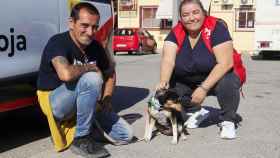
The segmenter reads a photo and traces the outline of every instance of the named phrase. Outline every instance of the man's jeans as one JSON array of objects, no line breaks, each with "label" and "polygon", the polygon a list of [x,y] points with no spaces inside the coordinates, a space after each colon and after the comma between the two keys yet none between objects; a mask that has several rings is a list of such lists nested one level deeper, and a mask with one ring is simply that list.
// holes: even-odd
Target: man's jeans
[{"label": "man's jeans", "polygon": [[93,124],[93,120],[96,116],[102,126],[107,125],[103,127],[112,127],[109,129],[103,129],[106,131],[112,131],[108,133],[115,139],[122,141],[130,141],[132,137],[132,131],[130,127],[124,120],[120,119],[116,114],[106,115],[107,118],[103,120],[98,118],[101,116],[95,114],[95,110],[96,102],[100,95],[103,82],[102,77],[98,74],[94,72],[89,72],[82,75],[78,81],[70,83],[63,84],[51,92],[50,97],[50,102],[52,107],[52,111],[54,116],[56,120],[61,121],[69,119],[75,116],[77,117],[77,120],[75,137],[81,137],[87,135],[91,133]]},{"label": "man's jeans", "polygon": [[[127,144],[132,141],[133,136],[133,132],[132,128],[124,119],[120,117],[114,112],[104,110],[106,111],[96,113],[96,119],[100,124],[100,125],[105,132],[111,137],[118,142],[117,143],[117,144],[122,145]],[[98,141],[107,141],[97,129],[96,126],[97,125],[93,125],[94,128],[93,133],[93,138]]]}]

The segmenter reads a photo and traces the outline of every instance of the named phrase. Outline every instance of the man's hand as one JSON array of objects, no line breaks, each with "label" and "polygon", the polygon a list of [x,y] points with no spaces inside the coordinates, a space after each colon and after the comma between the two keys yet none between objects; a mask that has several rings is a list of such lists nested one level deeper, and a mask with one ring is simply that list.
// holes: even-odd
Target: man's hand
[{"label": "man's hand", "polygon": [[59,79],[66,82],[74,80],[78,78],[85,73],[88,72],[92,71],[93,72],[97,72],[98,74],[102,74],[101,71],[95,63],[90,63],[83,65],[74,65],[70,64],[66,58],[62,56],[57,56],[52,59],[52,63],[58,75]]},{"label": "man's hand", "polygon": [[99,102],[99,106],[101,107],[97,107],[97,111],[108,111],[108,112],[112,111],[112,109],[111,96],[106,96]]}]

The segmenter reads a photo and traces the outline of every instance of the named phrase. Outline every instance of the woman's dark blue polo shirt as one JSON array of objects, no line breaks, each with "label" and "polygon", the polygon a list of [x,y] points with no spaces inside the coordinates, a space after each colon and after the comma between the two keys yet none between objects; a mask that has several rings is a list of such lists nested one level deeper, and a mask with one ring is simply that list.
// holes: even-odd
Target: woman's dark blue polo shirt
[{"label": "woman's dark blue polo shirt", "polygon": [[[200,36],[198,41],[194,48],[192,49],[188,38],[188,34],[186,34],[186,37],[184,41],[181,49],[177,55],[175,64],[174,75],[180,78],[180,77],[193,76],[207,76],[216,64],[216,60],[214,54],[208,50],[201,36]],[[218,22],[217,23],[213,32],[211,36],[211,42],[212,48],[221,43],[232,40],[230,34],[228,30],[222,23]],[[175,36],[173,32],[171,31],[166,38],[165,41],[169,41],[174,43],[177,44],[177,41]]]}]

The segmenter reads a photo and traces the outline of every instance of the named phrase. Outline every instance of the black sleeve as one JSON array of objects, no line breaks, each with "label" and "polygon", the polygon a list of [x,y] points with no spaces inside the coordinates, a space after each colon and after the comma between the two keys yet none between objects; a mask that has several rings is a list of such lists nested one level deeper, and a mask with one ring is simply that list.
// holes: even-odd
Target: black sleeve
[{"label": "black sleeve", "polygon": [[100,51],[99,55],[98,59],[99,58],[97,62],[97,66],[100,68],[103,73],[109,68],[109,60],[107,56],[104,48],[102,47],[100,47]]},{"label": "black sleeve", "polygon": [[93,54],[93,56],[96,56],[96,62],[99,69],[104,73],[109,67],[109,59],[106,54],[105,50],[102,46],[98,41],[94,40],[91,45],[91,50]]},{"label": "black sleeve", "polygon": [[173,31],[170,31],[170,32],[165,39],[165,41],[169,41],[174,43],[177,44],[177,40],[175,35]]},{"label": "black sleeve", "polygon": [[58,56],[62,56],[67,58],[67,53],[65,52],[67,52],[62,41],[58,38],[55,36],[51,38],[50,39],[47,44],[44,50],[45,55],[47,63],[51,63],[51,61],[54,57]]},{"label": "black sleeve", "polygon": [[215,29],[213,32],[212,36],[211,37],[212,47],[215,47],[217,45],[227,41],[231,41],[232,39],[228,30],[225,25],[220,22],[217,22]]}]

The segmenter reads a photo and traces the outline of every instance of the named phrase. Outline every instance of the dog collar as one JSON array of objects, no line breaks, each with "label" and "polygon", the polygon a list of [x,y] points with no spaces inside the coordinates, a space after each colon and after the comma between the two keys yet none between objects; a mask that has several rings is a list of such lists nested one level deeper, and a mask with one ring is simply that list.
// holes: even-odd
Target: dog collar
[{"label": "dog collar", "polygon": [[158,110],[162,109],[163,106],[159,103],[158,99],[156,99],[153,95],[149,100],[148,105],[149,107],[154,108],[154,109],[160,111]]}]

